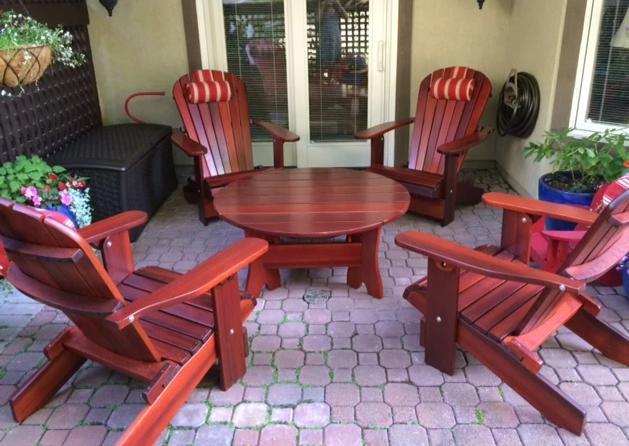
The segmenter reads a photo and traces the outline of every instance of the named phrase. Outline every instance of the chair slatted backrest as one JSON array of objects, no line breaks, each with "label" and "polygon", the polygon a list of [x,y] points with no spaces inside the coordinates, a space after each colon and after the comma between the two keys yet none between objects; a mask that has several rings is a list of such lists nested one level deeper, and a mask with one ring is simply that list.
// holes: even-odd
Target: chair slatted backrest
[{"label": "chair slatted backrest", "polygon": [[207,149],[204,159],[203,172],[205,177],[213,176],[249,170],[253,169],[253,158],[246,87],[242,80],[230,73],[213,70],[201,70],[216,80],[226,80],[230,84],[231,96],[228,101],[202,103],[193,103],[188,101],[186,87],[192,78],[188,74],[183,76],[174,84],[173,91],[174,99],[188,137],[201,144]]},{"label": "chair slatted backrest", "polygon": [[[445,156],[437,152],[437,147],[463,137],[468,136],[476,132],[492,92],[492,85],[488,78],[482,73],[469,68],[461,67],[449,67],[434,71],[421,82],[419,90],[415,119],[409,152],[409,168],[441,174],[445,171]],[[455,75],[461,76],[465,79],[474,79],[474,84],[470,100],[436,99],[431,92],[432,80],[441,77],[446,79]],[[461,168],[465,157],[460,155],[457,171]]]},{"label": "chair slatted backrest", "polygon": [[[629,253],[629,191],[626,191],[612,201],[609,205],[605,207],[592,225],[567,258],[558,273],[574,279],[590,283],[602,276],[617,265]],[[535,328],[561,302],[563,294],[554,290],[548,290],[540,298],[537,303],[530,311],[522,325],[521,335]]]},{"label": "chair slatted backrest", "polygon": [[123,297],[87,242],[74,230],[32,208],[0,198],[0,240],[11,262],[7,278],[17,289],[36,300],[63,311],[90,340],[116,353],[143,361],[160,361],[160,355],[146,334],[138,320],[121,330],[104,319],[126,304]]}]

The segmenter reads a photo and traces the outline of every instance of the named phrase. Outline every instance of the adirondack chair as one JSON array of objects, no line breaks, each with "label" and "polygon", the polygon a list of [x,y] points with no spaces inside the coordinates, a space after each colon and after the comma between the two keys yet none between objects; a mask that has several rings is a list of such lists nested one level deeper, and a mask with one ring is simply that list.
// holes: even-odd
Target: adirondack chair
[{"label": "adirondack chair", "polygon": [[504,209],[501,246],[471,249],[429,234],[405,231],[396,237],[397,245],[428,256],[428,276],[405,289],[404,297],[423,314],[421,321],[421,341],[425,348],[426,363],[446,373],[453,373],[456,343],[473,355],[555,424],[576,434],[582,433],[586,413],[571,399],[539,373],[543,363],[535,350],[564,325],[613,360],[629,366],[629,339],[599,319],[600,304],[584,292],[585,285],[611,269],[629,251],[629,192],[625,192],[608,206],[595,220],[557,274],[527,266],[530,255],[531,224],[537,217],[544,216],[590,223],[592,214],[589,210],[557,206],[553,204],[497,193],[484,194],[483,199],[487,204]]},{"label": "adirondack chair", "polygon": [[[538,267],[554,272],[558,270],[579,241],[583,238],[589,224],[577,224],[573,231],[545,230],[545,218],[541,217],[534,223],[531,244],[531,258]],[[629,173],[611,183],[601,186],[594,197],[589,210],[599,213],[615,198],[629,188]],[[611,270],[596,281],[597,284],[605,286],[619,286],[622,280],[619,271]],[[594,221],[597,214],[592,214],[592,224]]]},{"label": "adirondack chair", "polygon": [[[371,170],[400,182],[407,188],[412,198],[409,211],[437,219],[443,226],[453,221],[456,204],[475,204],[479,202],[483,191],[467,181],[459,181],[459,173],[468,151],[485,140],[492,131],[478,126],[492,92],[491,83],[485,75],[470,68],[460,67],[450,67],[437,70],[423,80],[420,85],[415,117],[381,124],[354,134],[356,139],[371,140]],[[384,135],[388,132],[413,123],[413,129],[409,152],[408,167],[384,167]]]},{"label": "adirondack chair", "polygon": [[[0,199],[0,240],[11,260],[6,278],[18,289],[32,298],[62,311],[73,323],[46,347],[47,362],[14,393],[10,400],[14,418],[20,423],[47,403],[87,359],[149,384],[143,395],[147,404],[123,434],[117,445],[152,445],[211,367],[220,360],[220,388],[227,389],[245,373],[246,340],[242,325],[254,306],[253,299],[241,298],[236,272],[265,253],[268,247],[266,242],[258,239],[244,239],[205,261],[183,276],[157,267],[134,269],[128,230],[144,223],[147,218],[144,212],[127,211],[76,231],[65,226],[52,217],[25,206]],[[98,260],[89,244],[101,248],[103,264]]]},{"label": "adirondack chair", "polygon": [[185,133],[177,130],[173,132],[172,141],[187,155],[194,159],[195,171],[195,179],[189,182],[184,191],[188,201],[198,201],[200,219],[206,225],[210,219],[218,217],[213,205],[213,191],[239,179],[245,178],[259,171],[254,168],[250,124],[254,125],[269,133],[273,139],[274,168],[284,167],[284,143],[299,141],[299,136],[273,123],[249,118],[246,88],[242,80],[230,73],[212,70],[199,70],[188,75],[184,75],[173,86],[173,96],[184,126]]}]

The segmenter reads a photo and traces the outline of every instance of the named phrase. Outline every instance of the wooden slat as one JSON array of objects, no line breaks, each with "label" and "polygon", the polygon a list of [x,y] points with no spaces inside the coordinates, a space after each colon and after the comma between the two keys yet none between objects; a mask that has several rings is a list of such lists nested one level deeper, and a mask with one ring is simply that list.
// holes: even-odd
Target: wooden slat
[{"label": "wooden slat", "polygon": [[284,169],[265,171],[246,179],[230,184],[215,194],[214,206],[223,219],[246,230],[273,236],[285,236],[317,239],[371,230],[401,216],[409,205],[409,196],[404,187],[385,177],[369,172],[340,169]]},{"label": "wooden slat", "polygon": [[541,286],[531,285],[527,285],[521,288],[515,293],[511,295],[509,299],[506,299],[494,306],[490,312],[475,320],[474,324],[485,333],[489,331],[503,320],[516,311],[521,306],[530,300],[538,296],[544,287]]}]

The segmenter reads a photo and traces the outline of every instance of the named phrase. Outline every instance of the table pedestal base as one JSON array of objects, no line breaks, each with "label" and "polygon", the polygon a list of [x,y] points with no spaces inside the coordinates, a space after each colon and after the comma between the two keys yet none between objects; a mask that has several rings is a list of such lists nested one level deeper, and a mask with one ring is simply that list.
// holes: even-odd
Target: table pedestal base
[{"label": "table pedestal base", "polygon": [[364,283],[370,296],[383,298],[383,286],[379,268],[379,249],[382,226],[375,229],[360,233],[348,235],[346,242],[328,243],[284,243],[278,238],[246,230],[246,236],[265,239],[270,243],[269,251],[259,260],[250,266],[247,282],[247,292],[254,296],[259,296],[263,286],[271,290],[281,286],[279,268],[312,268],[348,266],[347,285],[353,288],[358,288]]}]

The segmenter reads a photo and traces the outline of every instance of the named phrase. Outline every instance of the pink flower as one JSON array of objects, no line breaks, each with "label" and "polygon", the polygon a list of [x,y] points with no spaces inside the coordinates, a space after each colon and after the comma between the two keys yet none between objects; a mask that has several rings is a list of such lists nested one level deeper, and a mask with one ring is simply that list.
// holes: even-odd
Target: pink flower
[{"label": "pink flower", "polygon": [[[23,190],[20,192],[28,199],[34,200],[38,197],[38,193],[37,189],[33,186],[28,186],[30,187],[22,188]],[[41,198],[39,201],[41,202]]]},{"label": "pink flower", "polygon": [[60,195],[60,199],[62,204],[67,206],[71,205],[72,201],[73,201],[71,196],[67,193],[66,192],[62,192],[58,195]]},{"label": "pink flower", "polygon": [[41,205],[42,199],[40,196],[36,196],[32,198],[33,205],[37,207]]}]

